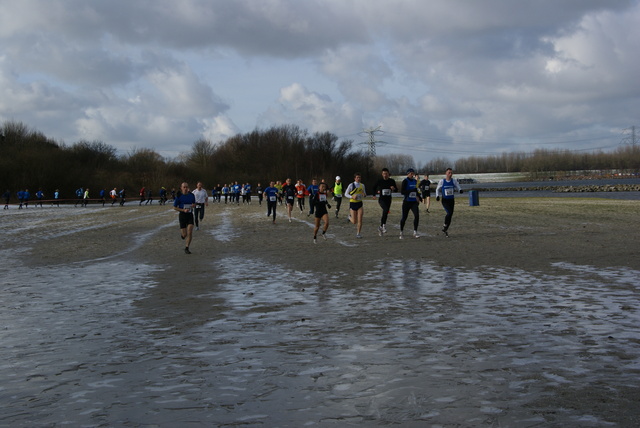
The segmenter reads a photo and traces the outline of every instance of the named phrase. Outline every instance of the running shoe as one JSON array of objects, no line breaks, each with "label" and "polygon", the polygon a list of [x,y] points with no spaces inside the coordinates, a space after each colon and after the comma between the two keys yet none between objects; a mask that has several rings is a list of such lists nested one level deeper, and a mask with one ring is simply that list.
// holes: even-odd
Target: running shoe
[{"label": "running shoe", "polygon": [[186,249],[184,250],[185,254],[191,254],[190,250],[188,248],[184,248]]},{"label": "running shoe", "polygon": [[325,240],[327,240],[327,238],[324,231],[323,233],[322,231],[322,238]]},{"label": "running shoe", "polygon": [[382,226],[379,226],[378,228],[378,232],[379,236],[383,236],[383,230]]},{"label": "running shoe", "polygon": [[417,231],[414,230],[413,235],[414,238],[420,238],[420,236]]},{"label": "running shoe", "polygon": [[313,241],[314,242],[312,243],[317,244],[317,240],[314,236]]},{"label": "running shoe", "polygon": [[362,235],[361,234],[357,234],[356,237],[357,239],[361,239],[362,237]]},{"label": "running shoe", "polygon": [[382,228],[382,233],[385,234],[387,233],[386,225],[383,225]]},{"label": "running shoe", "polygon": [[403,232],[400,232],[399,239],[402,240],[403,238]]}]

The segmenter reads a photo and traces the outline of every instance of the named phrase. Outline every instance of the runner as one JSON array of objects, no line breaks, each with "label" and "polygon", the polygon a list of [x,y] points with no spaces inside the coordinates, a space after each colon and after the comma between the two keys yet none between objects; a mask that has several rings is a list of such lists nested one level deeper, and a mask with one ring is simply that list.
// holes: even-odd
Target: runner
[{"label": "runner", "polygon": [[301,213],[302,212],[303,212],[305,207],[305,203],[306,187],[301,179],[298,179],[296,186],[295,184],[297,203]]},{"label": "runner", "polygon": [[321,219],[324,223],[322,232],[322,236],[326,241],[326,234],[329,224],[329,220],[328,209],[332,207],[328,204],[327,187],[326,183],[321,183],[314,195],[313,207],[314,206],[315,223],[313,239],[314,244],[317,243],[317,232],[319,231]]},{"label": "runner", "polygon": [[165,187],[161,187],[159,191],[159,203],[160,205],[164,205],[166,203],[167,199],[167,191]]},{"label": "runner", "polygon": [[296,188],[292,183],[290,178],[287,178],[282,188],[282,193],[285,200],[289,222],[293,221],[291,216],[292,211],[295,201],[297,192]]},{"label": "runner", "polygon": [[230,191],[230,187],[225,183],[225,184],[222,188],[221,192],[224,197],[224,203],[227,204]]},{"label": "runner", "polygon": [[413,227],[414,225],[413,236],[415,238],[419,238],[420,236],[417,231],[419,222],[419,205],[421,197],[418,193],[418,184],[415,176],[415,172],[413,168],[409,168],[407,171],[407,176],[403,181],[401,187],[401,192],[404,196],[402,208],[402,216],[400,224],[400,233],[399,238],[403,240],[403,232],[406,221],[408,217],[409,211],[413,211],[414,219]]},{"label": "runner", "polygon": [[111,201],[111,206],[113,206],[117,200],[117,189],[115,187],[109,192],[110,196],[112,203]]},{"label": "runner", "polygon": [[319,191],[319,187],[316,179],[312,179],[312,184],[307,187],[306,191],[309,196],[309,211],[308,216],[314,214],[314,202],[316,193]]},{"label": "runner", "polygon": [[338,218],[343,196],[343,185],[341,181],[341,177],[340,176],[336,176],[335,181],[335,183],[332,191],[334,196],[334,200],[336,203],[335,217]]},{"label": "runner", "polygon": [[436,201],[439,201],[442,195],[442,204],[446,214],[444,220],[444,225],[442,230],[446,237],[448,237],[448,229],[450,226],[452,218],[454,212],[455,202],[454,194],[457,189],[462,195],[463,191],[456,179],[452,178],[452,169],[448,167],[445,173],[445,178],[441,179],[438,184],[436,190]]},{"label": "runner", "polygon": [[195,190],[192,192],[195,197],[194,216],[195,222],[195,226],[196,230],[199,230],[199,221],[202,221],[205,213],[205,206],[208,206],[208,194],[206,190],[202,186],[202,182],[198,182]]},{"label": "runner", "polygon": [[82,204],[82,200],[84,192],[84,191],[83,187],[81,187],[76,190],[76,201],[74,207],[77,207],[78,203]]},{"label": "runner", "polygon": [[[262,183],[257,183],[256,189],[256,193],[258,197],[258,201],[260,206],[261,206],[263,199],[263,194],[264,190],[261,184]],[[273,187],[273,186],[274,185],[270,186]]]},{"label": "runner", "polygon": [[282,192],[283,186],[282,182],[278,180],[275,185],[274,187],[278,188],[279,194],[278,202],[281,206],[282,204]]},{"label": "runner", "polygon": [[11,194],[10,190],[8,188],[4,194],[3,193],[3,198],[5,202],[4,209],[9,209],[9,205]]},{"label": "runner", "polygon": [[176,197],[173,204],[174,210],[179,211],[179,221],[181,234],[181,238],[185,241],[185,248],[184,250],[185,254],[191,254],[189,247],[192,240],[192,235],[194,224],[193,207],[196,201],[195,195],[189,191],[189,183],[183,182],[181,186],[181,191],[180,195]]},{"label": "runner", "polygon": [[426,213],[430,213],[429,208],[430,208],[431,182],[429,179],[429,175],[425,173],[425,178],[421,180],[419,184],[419,188],[421,193],[422,200],[426,207]]},{"label": "runner", "polygon": [[89,196],[89,188],[86,188],[83,197],[83,207],[87,207],[88,206]]},{"label": "runner", "polygon": [[388,214],[389,214],[392,200],[392,192],[397,191],[397,186],[394,179],[390,178],[390,174],[388,168],[383,168],[381,172],[382,176],[376,183],[373,190],[374,198],[378,195],[378,202],[382,210],[382,214],[378,231],[380,237],[387,232],[386,225]]},{"label": "runner", "polygon": [[240,200],[241,186],[240,185],[236,180],[235,183],[231,186],[232,192],[232,203],[235,202],[237,206],[238,204],[239,206]]},{"label": "runner", "polygon": [[251,184],[247,182],[243,187],[244,192],[243,199],[243,204],[246,202],[249,206],[251,202],[251,198],[252,188]]},{"label": "runner", "polygon": [[366,195],[365,185],[361,183],[361,175],[357,172],[354,176],[354,182],[347,187],[346,193],[350,198],[350,212],[349,221],[356,225],[356,238],[360,239],[362,237],[361,233],[363,217],[363,201]]},{"label": "runner", "polygon": [[41,208],[43,207],[42,203],[44,196],[44,194],[41,188],[36,192],[36,200],[37,198],[36,206],[37,208],[38,204],[39,204]]},{"label": "runner", "polygon": [[275,186],[273,181],[271,181],[269,186],[264,191],[264,195],[266,199],[268,209],[267,213],[267,217],[272,216],[274,225],[276,221],[276,208],[278,204],[278,199],[279,191]]}]

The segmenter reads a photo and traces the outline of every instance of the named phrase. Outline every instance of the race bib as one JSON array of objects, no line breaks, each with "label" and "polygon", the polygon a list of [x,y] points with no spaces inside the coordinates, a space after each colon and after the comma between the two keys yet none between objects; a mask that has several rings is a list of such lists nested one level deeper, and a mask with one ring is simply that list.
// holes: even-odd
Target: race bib
[{"label": "race bib", "polygon": [[319,201],[322,202],[326,202],[327,200],[327,198],[325,194],[321,194],[320,196],[319,194]]},{"label": "race bib", "polygon": [[454,193],[454,189],[452,187],[448,187],[444,189],[444,192],[445,196],[452,196]]},{"label": "race bib", "polygon": [[274,202],[276,201],[276,196],[270,196],[269,199],[269,201]]},{"label": "race bib", "polygon": [[381,195],[386,196],[390,196],[391,194],[391,189],[382,189],[381,191]]},{"label": "race bib", "polygon": [[342,196],[342,194],[341,193],[337,193],[333,195],[337,198],[341,198]]},{"label": "race bib", "polygon": [[414,191],[415,192],[410,192],[409,194],[409,198],[412,199],[416,199],[417,195],[418,194]]},{"label": "race bib", "polygon": [[298,194],[301,195],[303,194],[303,191],[302,190],[298,190]]},{"label": "race bib", "polygon": [[183,209],[187,209],[187,210],[191,211],[192,207],[192,204],[184,204],[183,207]]}]

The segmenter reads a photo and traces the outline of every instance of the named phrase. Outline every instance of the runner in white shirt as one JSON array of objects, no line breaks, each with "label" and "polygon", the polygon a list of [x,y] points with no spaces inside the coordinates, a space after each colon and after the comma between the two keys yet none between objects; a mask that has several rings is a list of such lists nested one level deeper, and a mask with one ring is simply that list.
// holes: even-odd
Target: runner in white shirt
[{"label": "runner in white shirt", "polygon": [[208,194],[206,190],[202,187],[202,183],[198,181],[196,189],[192,191],[195,197],[195,201],[194,218],[195,222],[196,230],[199,230],[199,222],[203,220],[205,210],[205,206],[208,206]]}]

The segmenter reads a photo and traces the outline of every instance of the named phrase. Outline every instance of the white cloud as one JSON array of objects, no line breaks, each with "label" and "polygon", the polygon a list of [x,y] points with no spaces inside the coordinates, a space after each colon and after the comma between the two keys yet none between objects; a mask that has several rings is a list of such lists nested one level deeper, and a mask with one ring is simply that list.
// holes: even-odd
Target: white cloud
[{"label": "white cloud", "polygon": [[[352,0],[263,0],[153,0],[94,2],[79,0],[1,1],[0,30],[0,120],[20,120],[59,140],[100,139],[125,151],[136,145],[176,154],[202,136],[214,141],[255,128],[291,123],[310,130],[353,136],[366,127],[382,125],[397,149],[420,156],[420,149],[434,141],[467,144],[471,152],[497,152],[551,137],[560,142],[606,129],[617,130],[636,124],[640,103],[640,58],[635,52],[640,44],[640,8],[638,0],[542,0],[537,2],[440,0]],[[578,149],[602,146],[602,141],[564,145]]]},{"label": "white cloud", "polygon": [[278,105],[271,108],[261,117],[261,123],[265,128],[269,124],[279,125],[289,123],[294,123],[312,132],[325,132],[329,130],[351,129],[354,124],[359,124],[359,112],[347,103],[337,103],[332,101],[330,97],[309,90],[298,83],[296,83],[281,89]]}]

